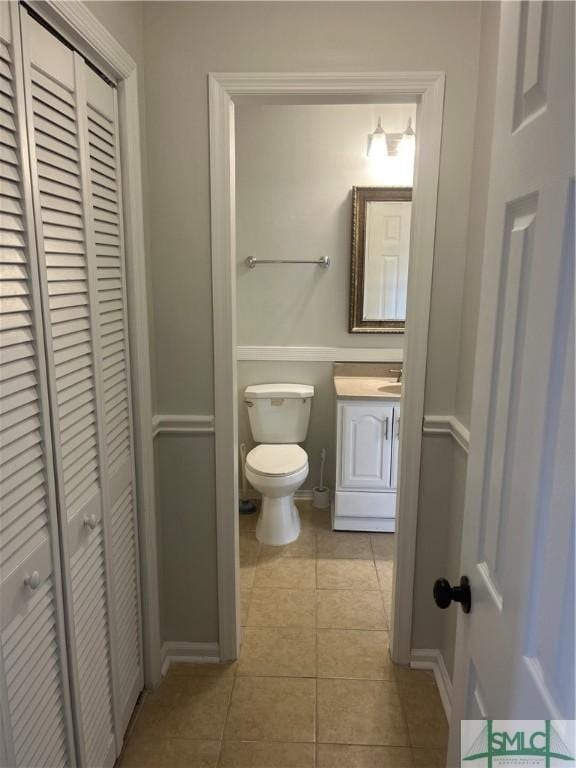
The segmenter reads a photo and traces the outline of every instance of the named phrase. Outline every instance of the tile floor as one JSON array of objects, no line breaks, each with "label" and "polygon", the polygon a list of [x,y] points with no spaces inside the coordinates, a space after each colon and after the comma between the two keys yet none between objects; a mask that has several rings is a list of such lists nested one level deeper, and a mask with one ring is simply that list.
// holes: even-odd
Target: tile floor
[{"label": "tile floor", "polygon": [[329,514],[299,502],[303,530],[297,542],[282,548],[261,546],[255,536],[256,515],[240,517],[240,551],[243,639],[239,661],[228,665],[173,665],[159,690],[146,696],[136,717],[121,762],[122,768],[444,768],[447,736],[447,724],[432,674],[393,666],[388,653],[388,620],[391,596],[393,536],[389,534],[339,533],[331,531]]}]

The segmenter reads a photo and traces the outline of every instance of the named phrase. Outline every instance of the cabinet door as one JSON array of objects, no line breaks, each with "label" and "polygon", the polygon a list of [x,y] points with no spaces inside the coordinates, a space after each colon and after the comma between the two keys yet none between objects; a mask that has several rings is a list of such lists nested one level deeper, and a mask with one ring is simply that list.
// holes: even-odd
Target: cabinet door
[{"label": "cabinet door", "polygon": [[15,3],[0,3],[0,606],[0,759],[2,766],[49,768],[76,765],[69,694],[56,505],[40,299],[31,198],[24,105],[18,8]]},{"label": "cabinet door", "polygon": [[342,403],[340,407],[341,450],[340,487],[344,489],[371,490],[388,490],[390,486],[390,479],[393,407],[384,404]]},{"label": "cabinet door", "polygon": [[400,406],[396,405],[393,410],[392,448],[391,471],[391,488],[396,490],[397,486],[399,452],[400,426]]}]

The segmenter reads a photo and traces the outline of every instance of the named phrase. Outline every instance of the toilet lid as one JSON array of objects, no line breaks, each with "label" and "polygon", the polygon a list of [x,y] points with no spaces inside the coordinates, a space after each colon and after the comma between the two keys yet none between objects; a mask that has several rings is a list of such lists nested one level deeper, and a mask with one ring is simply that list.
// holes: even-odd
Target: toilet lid
[{"label": "toilet lid", "polygon": [[257,446],[249,452],[246,458],[247,467],[256,473],[264,475],[279,476],[295,473],[304,468],[307,464],[308,458],[306,453],[298,444],[262,444]]}]

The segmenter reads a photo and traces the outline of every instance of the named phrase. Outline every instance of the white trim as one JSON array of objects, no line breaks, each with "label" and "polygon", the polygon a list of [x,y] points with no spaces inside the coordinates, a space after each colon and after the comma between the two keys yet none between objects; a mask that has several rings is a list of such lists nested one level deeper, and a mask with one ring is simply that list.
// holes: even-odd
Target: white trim
[{"label": "white trim", "polygon": [[[301,489],[295,492],[294,496],[296,500],[305,501],[313,501],[313,491],[310,489]],[[250,487],[245,494],[239,488],[239,494],[243,499],[256,501],[261,499],[261,493],[257,491]]]},{"label": "white trim", "polygon": [[163,677],[166,675],[171,664],[175,662],[186,663],[220,663],[220,656],[218,643],[188,642],[169,641],[162,644],[161,653],[161,673]]},{"label": "white trim", "polygon": [[339,102],[348,97],[352,103],[363,97],[412,96],[419,101],[418,120],[419,125],[415,171],[408,297],[409,310],[404,337],[404,368],[407,376],[402,401],[403,412],[399,487],[398,552],[394,592],[402,595],[402,600],[394,601],[391,634],[391,653],[395,662],[408,664],[410,659],[416,535],[426,367],[445,79],[442,72],[390,73],[231,73],[209,74],[212,279],[215,383],[215,433],[219,630],[220,651],[223,659],[235,658],[239,652],[238,567],[238,451],[236,344],[236,265],[234,143],[234,99],[286,95],[299,96],[332,96]]},{"label": "white trim", "polygon": [[425,415],[423,425],[423,433],[426,435],[450,435],[467,454],[469,450],[470,432],[455,415]]},{"label": "white trim", "polygon": [[160,434],[182,434],[199,435],[214,434],[215,428],[214,415],[176,415],[158,414],[153,417],[152,423],[153,427],[153,436],[156,437]]},{"label": "white trim", "polygon": [[396,348],[321,347],[263,346],[237,346],[236,359],[240,361],[290,361],[313,362],[402,362],[404,350]]},{"label": "white trim", "polygon": [[144,676],[146,686],[153,689],[161,682],[160,613],[159,606],[153,447],[151,379],[144,237],[137,74],[136,64],[110,33],[82,3],[62,0],[32,0],[28,5],[117,83],[120,124],[120,143],[126,260],[135,457],[143,620]]},{"label": "white trim", "polygon": [[411,653],[410,667],[414,669],[428,669],[433,671],[436,683],[448,723],[450,721],[453,686],[441,652],[437,649],[413,649]]}]

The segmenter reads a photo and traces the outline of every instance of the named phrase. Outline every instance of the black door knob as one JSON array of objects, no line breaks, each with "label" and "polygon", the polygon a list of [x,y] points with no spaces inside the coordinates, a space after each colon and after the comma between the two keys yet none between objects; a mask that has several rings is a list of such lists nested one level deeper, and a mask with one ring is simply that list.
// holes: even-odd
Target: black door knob
[{"label": "black door knob", "polygon": [[448,581],[444,578],[438,578],[434,584],[433,592],[434,600],[437,606],[443,609],[447,608],[453,601],[460,603],[464,613],[469,613],[471,609],[471,595],[469,579],[462,575],[459,586],[452,587]]}]

